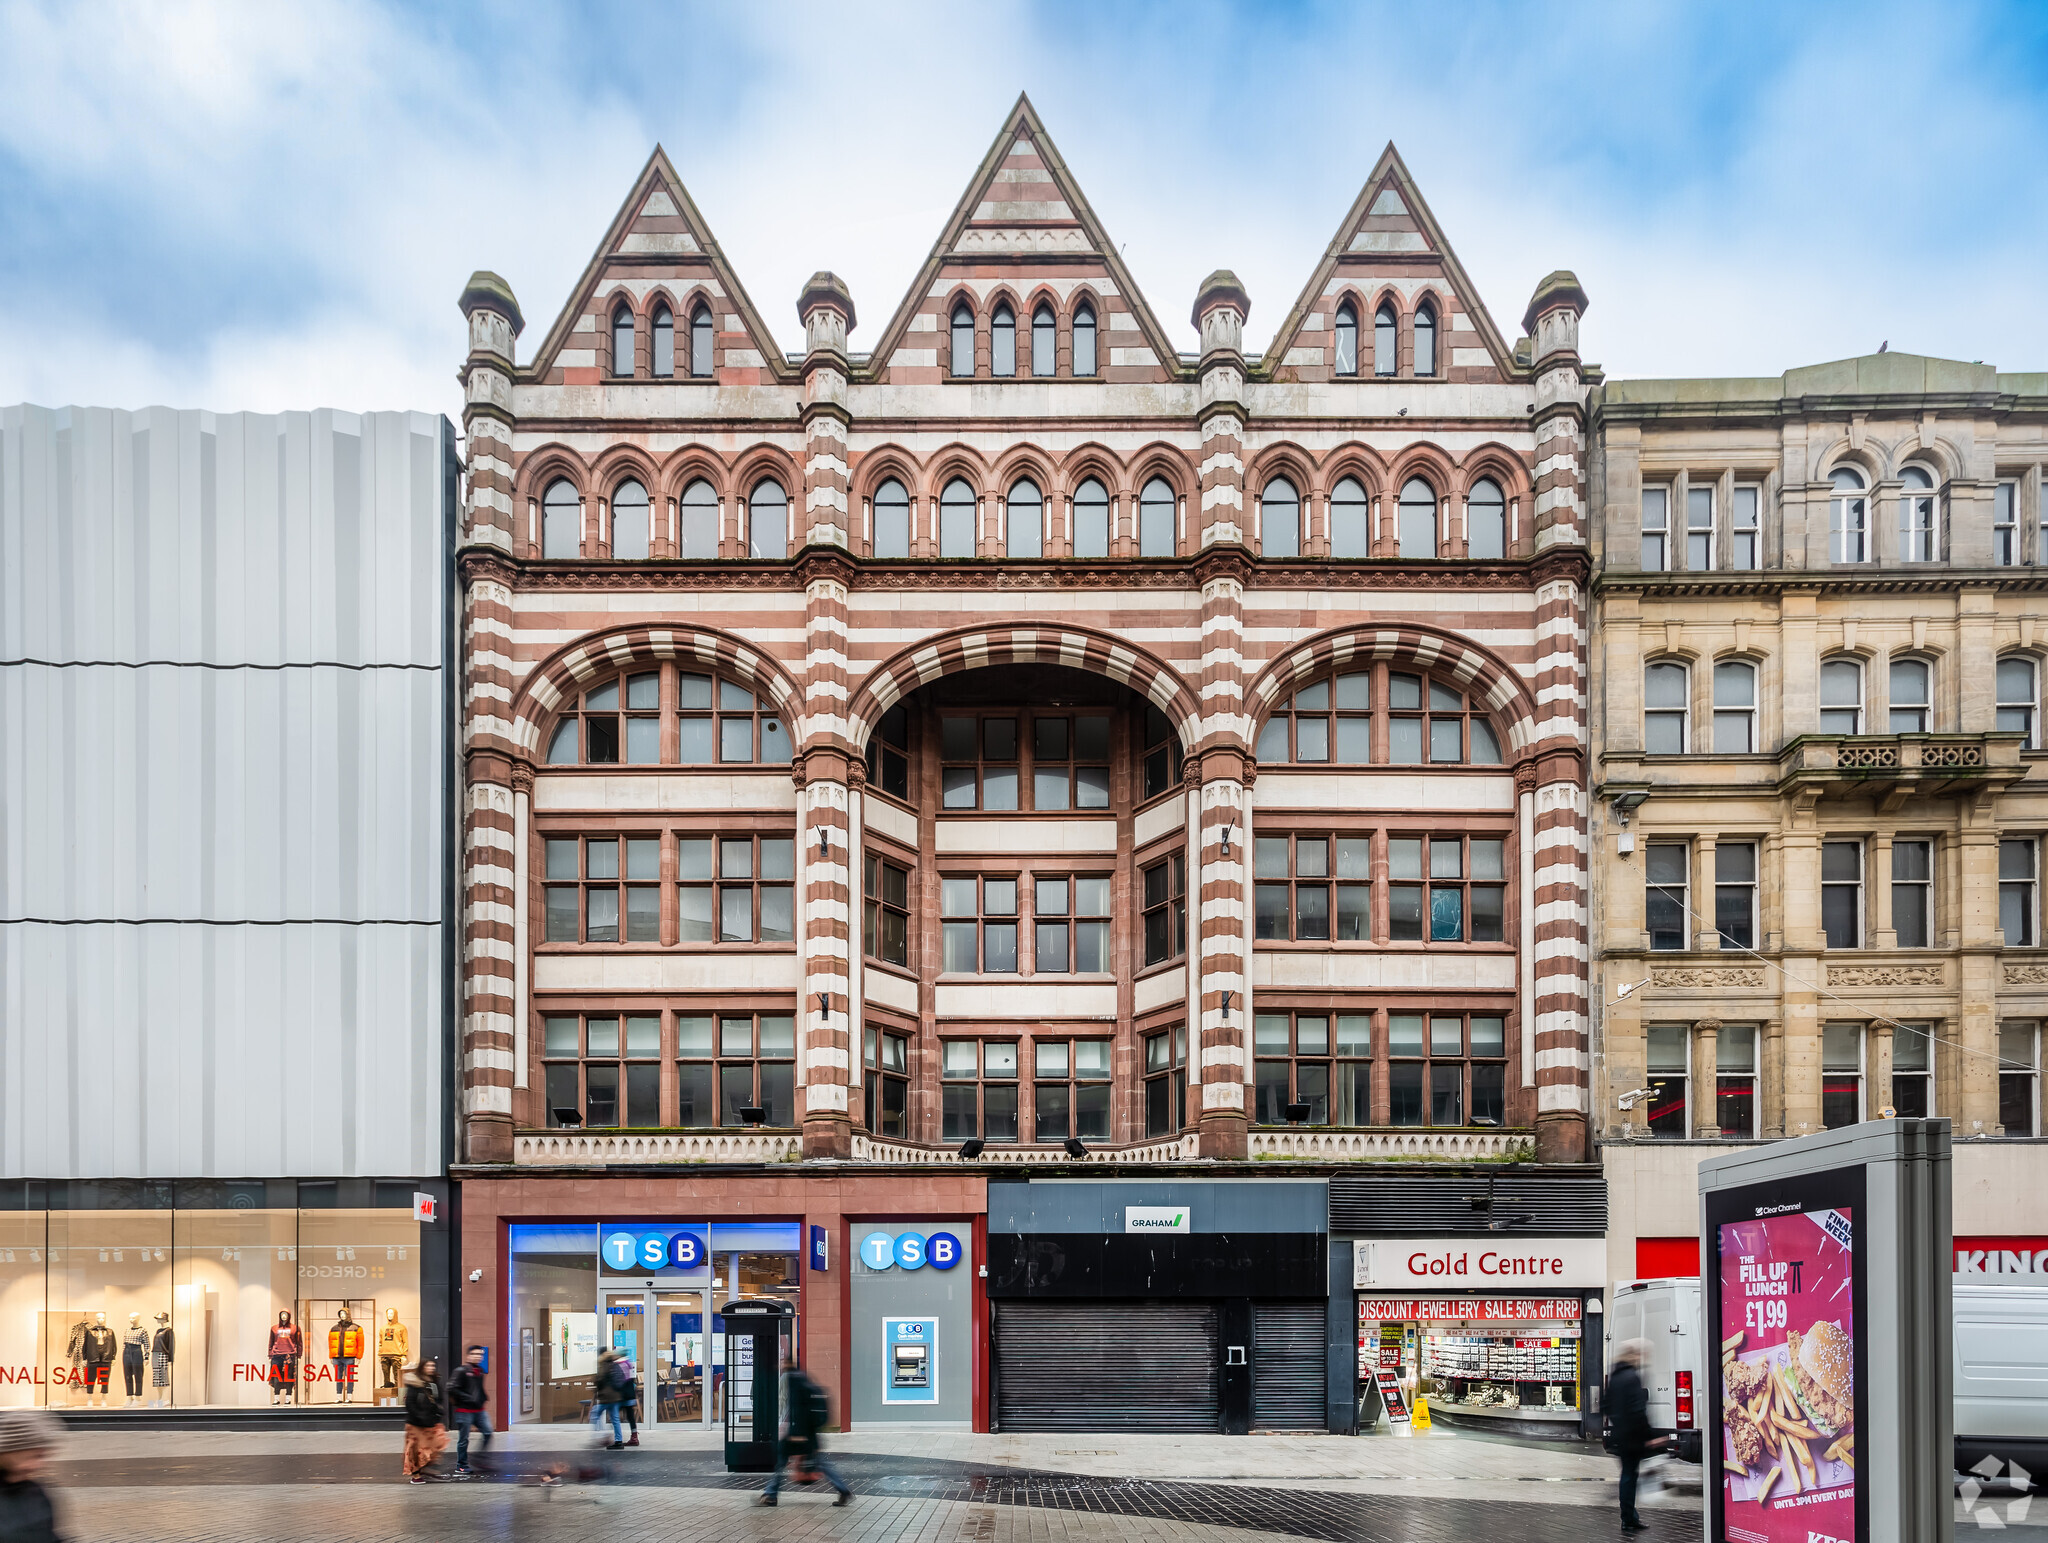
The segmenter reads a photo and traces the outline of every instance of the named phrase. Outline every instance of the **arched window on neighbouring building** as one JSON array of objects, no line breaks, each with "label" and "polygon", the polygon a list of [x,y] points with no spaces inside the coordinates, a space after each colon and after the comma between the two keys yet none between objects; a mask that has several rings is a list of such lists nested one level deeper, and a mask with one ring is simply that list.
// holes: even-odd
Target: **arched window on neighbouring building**
[{"label": "arched window on neighbouring building", "polygon": [[710,560],[718,557],[720,541],[718,499],[710,483],[700,478],[688,485],[680,502],[678,539],[680,558],[691,561]]},{"label": "arched window on neighbouring building", "polygon": [[1416,311],[1413,327],[1414,333],[1414,374],[1418,377],[1431,377],[1437,373],[1437,319],[1434,306],[1425,301]]},{"label": "arched window on neighbouring building", "polygon": [[1284,477],[1275,477],[1266,484],[1261,495],[1260,551],[1265,557],[1299,557],[1301,544],[1301,511],[1299,495],[1291,481]]},{"label": "arched window on neighbouring building", "polygon": [[1343,559],[1361,559],[1370,556],[1370,509],[1367,495],[1361,483],[1356,478],[1346,477],[1338,482],[1332,492],[1330,503],[1331,557]]},{"label": "arched window on neighbouring building", "polygon": [[612,374],[629,377],[635,373],[635,331],[633,313],[623,301],[615,309],[612,316]]},{"label": "arched window on neighbouring building", "polygon": [[975,371],[975,328],[974,313],[964,299],[955,304],[951,314],[951,348],[950,373],[957,377],[972,377]]},{"label": "arched window on neighbouring building", "polygon": [[1498,484],[1490,478],[1483,478],[1474,484],[1468,499],[1468,556],[1476,560],[1500,560],[1505,556],[1506,536],[1506,512],[1504,496]]},{"label": "arched window on neighbouring building", "polygon": [[576,488],[566,479],[558,479],[549,485],[543,498],[542,557],[549,560],[572,559],[581,555],[581,503]]},{"label": "arched window on neighbouring building", "polygon": [[1396,313],[1390,301],[1378,307],[1375,319],[1375,337],[1374,372],[1377,377],[1394,377],[1398,370],[1398,325]]},{"label": "arched window on neighbouring building", "polygon": [[615,559],[637,561],[647,559],[650,548],[650,501],[644,485],[636,479],[626,479],[613,492],[611,512],[612,538],[612,555]]},{"label": "arched window on neighbouring building", "polygon": [[1819,679],[1819,732],[1823,734],[1857,735],[1863,733],[1863,668],[1860,661],[1846,657],[1822,661]]},{"label": "arched window on neighbouring building", "polygon": [[1403,485],[1398,506],[1398,556],[1405,560],[1434,558],[1437,554],[1437,533],[1436,494],[1428,483],[1419,478],[1411,478]]},{"label": "arched window on neighbouring building", "polygon": [[1334,374],[1341,377],[1355,377],[1358,372],[1358,315],[1355,306],[1348,300],[1338,306],[1335,322]]},{"label": "arched window on neighbouring building", "polygon": [[1109,552],[1109,499],[1103,483],[1090,476],[1078,486],[1073,496],[1074,520],[1073,542],[1075,558],[1093,559],[1106,558]]},{"label": "arched window on neighbouring building", "polygon": [[2037,724],[2039,695],[2036,669],[2032,660],[2019,656],[2009,656],[1998,661],[1996,672],[1996,728],[2001,731],[2018,731],[2025,735],[2021,748],[2038,748]]},{"label": "arched window on neighbouring building", "polygon": [[1928,660],[1895,656],[1889,664],[1888,733],[1895,734],[1930,732],[1932,725],[1931,696],[1931,668]]},{"label": "arched window on neighbouring building", "polygon": [[1097,372],[1097,329],[1096,314],[1093,306],[1084,301],[1075,308],[1073,327],[1073,374],[1077,377],[1093,377]]},{"label": "arched window on neighbouring building", "polygon": [[1644,749],[1647,754],[1677,755],[1686,753],[1689,739],[1689,672],[1685,664],[1669,661],[1656,661],[1646,665],[1644,676]]},{"label": "arched window on neighbouring building", "polygon": [[999,377],[1013,377],[1016,373],[1016,329],[1014,312],[1007,302],[1001,302],[995,308],[992,319],[992,374]]},{"label": "arched window on neighbouring building", "polygon": [[873,535],[873,556],[879,559],[903,559],[910,555],[910,512],[907,491],[900,481],[892,477],[886,480],[877,488],[873,497],[874,530]]},{"label": "arched window on neighbouring building", "polygon": [[691,338],[690,373],[693,378],[710,378],[714,372],[714,329],[712,315],[709,306],[700,304],[692,315]]},{"label": "arched window on neighbouring building", "polygon": [[1139,499],[1139,547],[1141,557],[1164,558],[1176,555],[1177,548],[1176,525],[1176,495],[1172,487],[1163,478],[1153,477],[1145,484]]},{"label": "arched window on neighbouring building", "polygon": [[1037,484],[1028,478],[1018,480],[1011,488],[1007,503],[1005,534],[1007,556],[1014,559],[1029,559],[1041,557],[1043,553],[1043,499]]},{"label": "arched window on neighbouring building", "polygon": [[1757,750],[1759,744],[1756,725],[1757,690],[1755,665],[1743,660],[1724,660],[1715,664],[1713,678],[1713,749],[1715,753],[1749,754]]},{"label": "arched window on neighbouring building", "polygon": [[1034,311],[1032,322],[1032,373],[1034,377],[1050,377],[1056,374],[1056,323],[1054,313],[1050,305],[1041,302]]},{"label": "arched window on neighbouring building", "polygon": [[654,311],[652,321],[652,374],[657,378],[671,378],[674,373],[674,325],[672,312],[666,303],[658,303]]},{"label": "arched window on neighbouring building", "polygon": [[1900,556],[1903,561],[1926,562],[1935,560],[1939,552],[1938,503],[1934,478],[1926,468],[1919,465],[1907,465],[1901,472],[1902,494],[1900,505]]},{"label": "arched window on neighbouring building", "polygon": [[973,489],[964,479],[955,478],[946,485],[941,496],[940,525],[940,557],[948,559],[973,559],[977,554],[977,502]]},{"label": "arched window on neighbouring building", "polygon": [[748,555],[755,558],[784,559],[788,554],[788,500],[782,487],[772,480],[765,480],[755,486],[749,502],[749,534]]},{"label": "arched window on neighbouring building", "polygon": [[1862,476],[1854,468],[1840,467],[1831,472],[1830,561],[1837,563],[1862,563],[1868,554],[1868,501]]}]

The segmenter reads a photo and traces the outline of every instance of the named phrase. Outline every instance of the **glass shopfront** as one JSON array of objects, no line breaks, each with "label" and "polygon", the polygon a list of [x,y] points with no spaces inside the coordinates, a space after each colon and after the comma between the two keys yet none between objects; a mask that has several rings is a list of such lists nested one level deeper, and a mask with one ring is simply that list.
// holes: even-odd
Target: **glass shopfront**
[{"label": "glass shopfront", "polygon": [[510,1224],[511,1297],[508,1342],[511,1365],[509,1417],[518,1422],[550,1423],[588,1420],[599,1350],[609,1347],[629,1357],[639,1382],[641,1423],[713,1426],[724,1420],[723,1305],[739,1298],[778,1297],[790,1302],[801,1334],[801,1228],[795,1223],[634,1221],[593,1224]]},{"label": "glass shopfront", "polygon": [[[74,1208],[0,1209],[0,1406],[60,1409],[194,1409],[397,1403],[401,1368],[423,1355],[423,1224],[413,1218],[413,1183],[351,1182],[303,1185],[295,1181],[36,1185],[82,1204]],[[388,1202],[355,1207],[318,1203],[342,1198]],[[214,1204],[191,1208],[171,1203],[187,1194]],[[28,1187],[16,1182],[0,1198],[25,1198]],[[311,1198],[314,1206],[269,1203]]]},{"label": "glass shopfront", "polygon": [[1391,1373],[1411,1406],[1418,1393],[1427,1398],[1432,1411],[1486,1418],[1567,1423],[1579,1421],[1583,1303],[1579,1297],[1537,1298],[1481,1297],[1441,1298],[1359,1296],[1358,1301],[1358,1372],[1361,1386]]}]

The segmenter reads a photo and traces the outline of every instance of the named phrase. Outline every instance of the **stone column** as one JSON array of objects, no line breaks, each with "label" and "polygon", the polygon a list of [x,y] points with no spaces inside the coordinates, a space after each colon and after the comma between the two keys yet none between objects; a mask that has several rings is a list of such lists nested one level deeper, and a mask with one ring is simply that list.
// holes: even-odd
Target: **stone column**
[{"label": "stone column", "polygon": [[804,901],[800,930],[803,984],[798,1017],[804,1028],[802,1069],[804,1149],[807,1156],[845,1158],[851,1154],[848,1090],[852,1072],[850,968],[852,939],[850,787],[855,762],[845,712],[848,567],[844,558],[819,553],[815,550],[799,565],[807,599],[806,712],[799,740],[803,748],[793,772],[797,783],[799,892]]},{"label": "stone column", "polygon": [[1759,1133],[1765,1137],[1783,1137],[1787,1132],[1785,1113],[1785,1052],[1784,1021],[1779,1017],[1764,1024],[1759,1039]]},{"label": "stone column", "polygon": [[1891,1024],[1873,1021],[1866,1026],[1864,1104],[1863,1119],[1881,1118],[1881,1111],[1892,1106],[1891,1082],[1892,1078],[1894,1029]]},{"label": "stone column", "polygon": [[855,541],[849,504],[847,332],[856,324],[849,288],[832,273],[820,271],[807,282],[798,301],[799,316],[806,330],[807,350],[803,367],[804,398],[802,412],[806,442],[803,505],[796,523],[799,548],[816,545],[849,550]]},{"label": "stone column", "polygon": [[1688,929],[1692,932],[1694,949],[1717,952],[1720,946],[1715,907],[1716,840],[1713,834],[1702,833],[1695,840],[1695,877],[1691,902],[1695,917],[1688,919]]},{"label": "stone column", "polygon": [[1869,945],[1872,949],[1887,950],[1897,948],[1897,937],[1893,918],[1891,889],[1893,838],[1889,832],[1873,836],[1865,881],[1867,909],[1871,920]]},{"label": "stone column", "polygon": [[1192,320],[1202,337],[1197,423],[1201,434],[1199,516],[1193,523],[1199,534],[1195,544],[1202,551],[1218,544],[1248,546],[1242,442],[1246,419],[1244,389],[1246,369],[1242,351],[1242,328],[1249,311],[1249,298],[1233,272],[1219,269],[1206,278],[1196,298]]},{"label": "stone column", "polygon": [[525,554],[525,542],[516,536],[513,492],[511,374],[515,364],[514,342],[523,329],[523,318],[510,286],[496,274],[480,270],[472,275],[458,302],[468,324],[470,351],[461,373],[465,399],[463,419],[467,453],[465,470],[469,487],[463,525],[463,544],[492,548],[506,554]]},{"label": "stone column", "polygon": [[[514,765],[501,756],[488,753],[469,756],[463,816],[463,891],[464,1010],[462,1021],[462,1099],[465,1159],[478,1163],[510,1163],[514,1157],[512,1093],[515,1071],[517,981],[514,956],[516,908],[526,899],[515,891]],[[526,788],[531,789],[531,768],[524,768]]]},{"label": "stone column", "polygon": [[1712,1140],[1722,1136],[1718,1121],[1717,1089],[1719,1018],[1707,1017],[1695,1021],[1691,1047],[1692,1124],[1694,1138]]},{"label": "stone column", "polygon": [[1199,861],[1198,959],[1200,1018],[1197,1075],[1201,1092],[1197,1106],[1198,1154],[1204,1158],[1243,1159],[1248,1154],[1250,1013],[1248,920],[1250,887],[1248,759],[1239,748],[1220,747],[1201,755],[1198,776]]}]

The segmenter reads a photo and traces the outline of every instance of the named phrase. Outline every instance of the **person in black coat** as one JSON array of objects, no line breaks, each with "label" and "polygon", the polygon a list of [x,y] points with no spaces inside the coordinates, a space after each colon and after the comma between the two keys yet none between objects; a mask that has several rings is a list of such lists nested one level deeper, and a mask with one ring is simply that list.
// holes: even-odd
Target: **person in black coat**
[{"label": "person in black coat", "polygon": [[29,1408],[0,1410],[0,1539],[7,1543],[63,1543],[56,1529],[54,1505],[39,1479],[55,1444],[60,1427],[45,1411]]},{"label": "person in black coat", "polygon": [[1646,1455],[1662,1446],[1661,1440],[1654,1439],[1648,1416],[1647,1395],[1640,1371],[1645,1349],[1640,1341],[1628,1341],[1618,1349],[1616,1364],[1609,1376],[1605,1395],[1610,1447],[1620,1463],[1619,1493],[1622,1531],[1631,1533],[1646,1530],[1636,1508],[1639,1466]]},{"label": "person in black coat", "polygon": [[796,1463],[800,1479],[807,1476],[800,1471],[808,1468],[810,1477],[824,1477],[838,1493],[836,1506],[850,1503],[853,1491],[823,1455],[822,1432],[829,1416],[828,1401],[823,1389],[785,1352],[782,1362],[785,1416],[774,1467],[760,1505],[776,1506],[786,1464]]}]

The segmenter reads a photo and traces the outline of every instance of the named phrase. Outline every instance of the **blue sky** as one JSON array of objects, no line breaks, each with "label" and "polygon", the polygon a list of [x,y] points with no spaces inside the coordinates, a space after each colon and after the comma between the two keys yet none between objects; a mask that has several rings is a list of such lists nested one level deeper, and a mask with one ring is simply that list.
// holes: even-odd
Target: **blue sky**
[{"label": "blue sky", "polygon": [[505,6],[66,4],[0,0],[0,400],[271,409],[328,405],[460,411],[453,375],[465,346],[455,298],[473,268],[494,268],[515,286],[536,346],[655,142],[664,143],[769,323],[796,346],[795,293],[822,266],[850,282],[862,318],[855,349],[877,336],[1019,90],[1026,90],[1154,307],[1185,347],[1194,286],[1215,266],[1235,268],[1254,299],[1249,340],[1263,347],[1387,140],[1394,139],[1506,335],[1544,273],[1571,267],[1592,295],[1585,350],[1615,375],[1765,374],[1878,346],[2048,371],[2048,4],[1350,5]]}]

